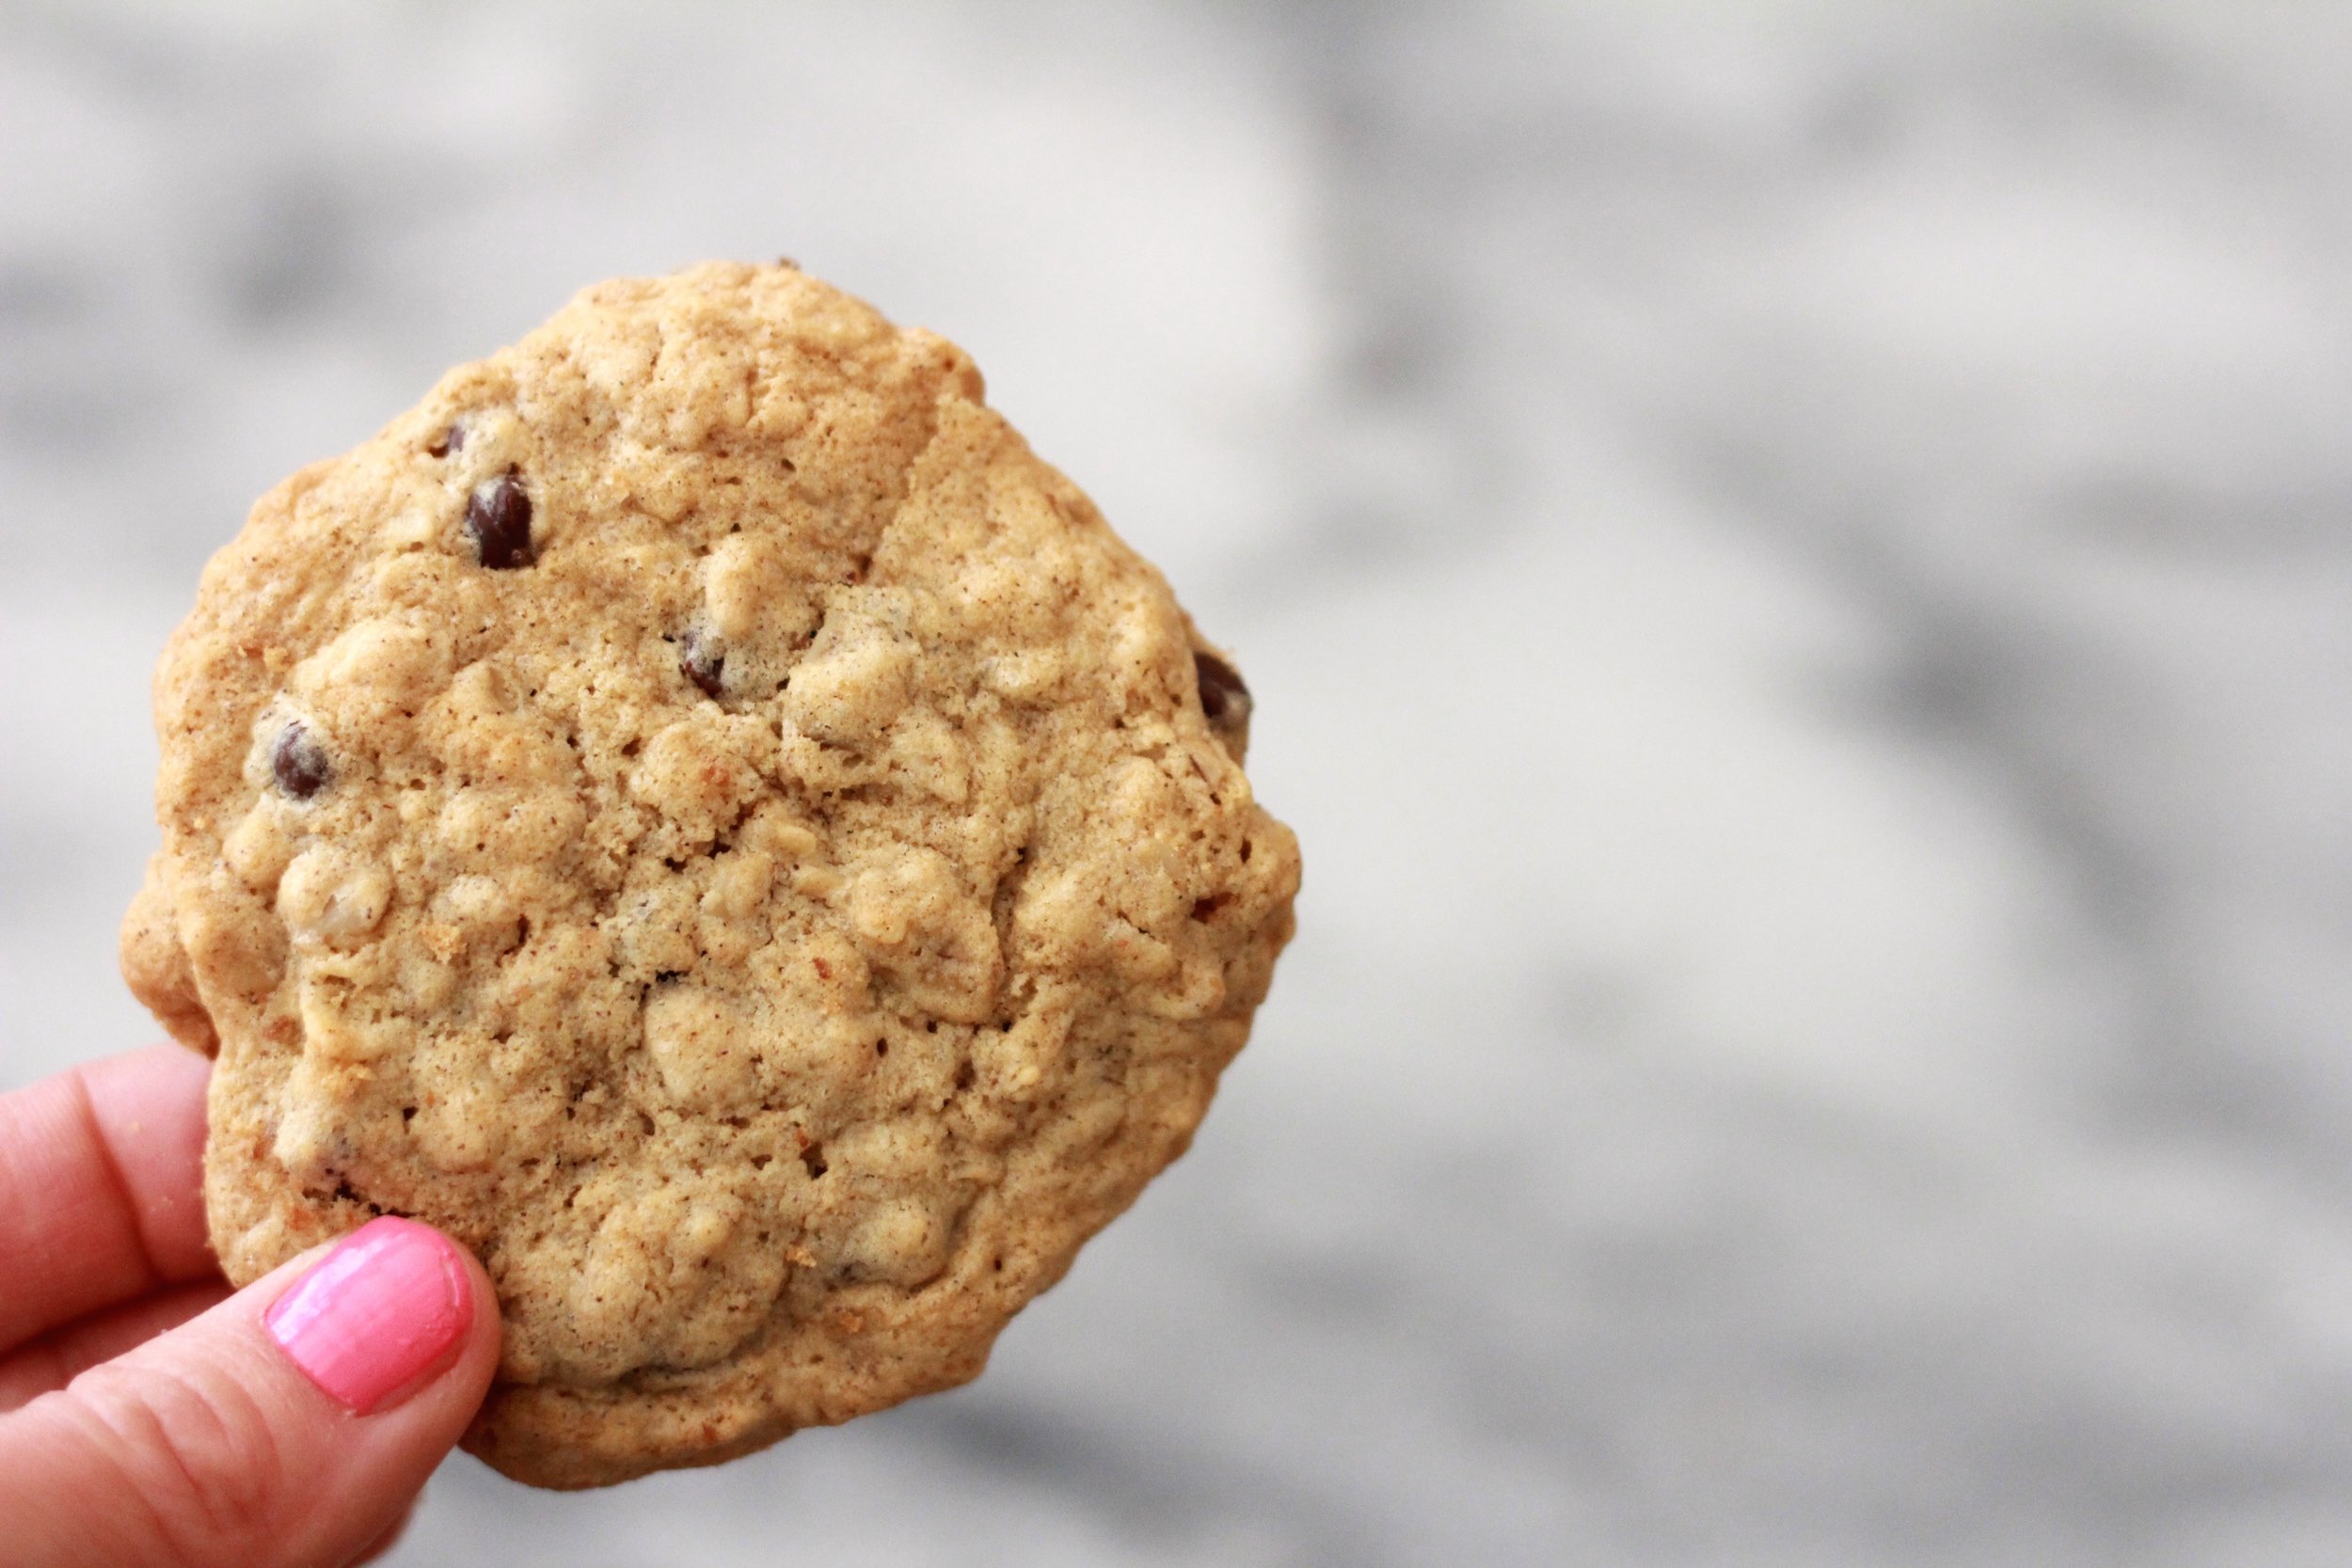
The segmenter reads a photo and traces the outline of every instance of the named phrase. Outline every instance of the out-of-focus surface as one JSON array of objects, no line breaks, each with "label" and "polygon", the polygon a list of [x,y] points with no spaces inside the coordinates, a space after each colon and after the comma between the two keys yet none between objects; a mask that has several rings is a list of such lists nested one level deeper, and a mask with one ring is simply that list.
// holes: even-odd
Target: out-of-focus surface
[{"label": "out-of-focus surface", "polygon": [[113,927],[151,843],[145,673],[207,556],[283,471],[342,449],[599,276],[779,252],[974,351],[1001,406],[1155,560],[1257,690],[1255,781],[1307,850],[1301,937],[1197,1148],[1008,1335],[982,1384],[727,1466],[580,1497],[524,1493],[463,1459],[446,1467],[395,1563],[1741,1564],[2343,1564],[2352,1551],[2352,12],[2189,3],[1598,10],[1557,5],[631,7],[172,8],[16,2],[0,23],[0,1087],[153,1036],[112,974]]}]

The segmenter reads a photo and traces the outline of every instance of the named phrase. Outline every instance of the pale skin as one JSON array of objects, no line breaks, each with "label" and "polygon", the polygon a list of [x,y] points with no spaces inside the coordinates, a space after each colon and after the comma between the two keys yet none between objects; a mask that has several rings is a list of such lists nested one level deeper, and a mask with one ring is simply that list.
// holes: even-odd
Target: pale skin
[{"label": "pale skin", "polygon": [[[449,1275],[443,1331],[406,1336],[418,1365],[385,1368],[375,1344],[401,1342],[403,1298],[376,1288],[353,1333],[333,1340],[341,1297],[313,1286],[314,1311],[264,1317],[321,1259],[315,1252],[232,1292],[207,1245],[199,1182],[208,1062],[168,1045],[91,1063],[0,1098],[0,1534],[8,1562],[26,1568],[101,1562],[135,1568],[299,1568],[366,1561],[389,1547],[430,1473],[461,1436],[499,1362],[499,1321],[489,1282],[471,1257],[422,1230],[393,1241]],[[326,1323],[326,1351],[284,1324]],[[371,1374],[388,1390],[368,1389],[363,1415],[349,1406]]]}]

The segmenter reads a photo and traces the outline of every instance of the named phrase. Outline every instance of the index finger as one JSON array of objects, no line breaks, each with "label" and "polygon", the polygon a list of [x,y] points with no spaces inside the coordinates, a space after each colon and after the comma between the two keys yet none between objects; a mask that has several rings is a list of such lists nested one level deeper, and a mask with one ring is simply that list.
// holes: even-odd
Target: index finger
[{"label": "index finger", "polygon": [[0,1098],[0,1352],[73,1318],[168,1284],[204,1278],[216,1271],[208,1244],[200,1190],[208,1062],[181,1047],[162,1046],[87,1064]]}]

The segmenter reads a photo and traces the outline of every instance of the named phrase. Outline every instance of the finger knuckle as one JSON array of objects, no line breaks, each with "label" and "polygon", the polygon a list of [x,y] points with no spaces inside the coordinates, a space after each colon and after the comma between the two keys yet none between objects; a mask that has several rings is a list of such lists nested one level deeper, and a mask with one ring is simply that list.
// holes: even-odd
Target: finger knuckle
[{"label": "finger knuckle", "polygon": [[215,1368],[141,1367],[135,1379],[115,1366],[95,1369],[72,1386],[77,1403],[122,1468],[132,1495],[150,1516],[155,1533],[178,1560],[205,1563],[240,1560],[239,1550],[270,1536],[285,1488],[285,1457],[267,1412],[240,1381]]}]

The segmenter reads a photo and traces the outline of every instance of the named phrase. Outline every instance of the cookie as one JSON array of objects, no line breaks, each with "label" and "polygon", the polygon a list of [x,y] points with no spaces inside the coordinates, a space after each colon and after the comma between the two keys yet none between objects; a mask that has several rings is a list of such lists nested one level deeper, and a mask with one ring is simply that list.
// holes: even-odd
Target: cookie
[{"label": "cookie", "polygon": [[1298,851],[1242,774],[1251,697],[1229,657],[1199,637],[1161,578],[989,406],[970,358],[786,266],[705,265],[667,278],[596,285],[513,348],[455,372],[374,439],[280,483],[211,564],[155,677],[163,843],[123,930],[126,978],[176,1037],[215,1053],[205,1191],[215,1248],[238,1284],[381,1212],[426,1219],[475,1249],[497,1285],[506,1338],[500,1378],[467,1446],[518,1481],[571,1488],[723,1459],[976,1376],[998,1331],[1189,1142],[1293,928]]}]

